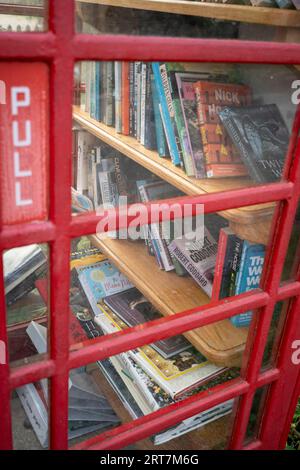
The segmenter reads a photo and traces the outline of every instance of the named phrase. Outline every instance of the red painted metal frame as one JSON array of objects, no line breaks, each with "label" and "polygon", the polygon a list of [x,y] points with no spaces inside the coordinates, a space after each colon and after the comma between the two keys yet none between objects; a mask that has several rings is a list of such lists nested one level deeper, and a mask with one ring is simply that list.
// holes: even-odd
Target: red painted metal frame
[{"label": "red painted metal frame", "polygon": [[[51,431],[50,448],[55,449],[67,449],[68,375],[70,369],[179,333],[225,318],[249,308],[259,310],[252,323],[247,348],[249,360],[245,363],[240,378],[170,406],[80,444],[75,448],[116,449],[153,434],[199,412],[233,397],[241,397],[230,443],[232,449],[282,448],[284,444],[297,395],[293,390],[300,385],[299,367],[291,363],[291,344],[294,339],[300,338],[300,321],[298,313],[300,306],[300,278],[280,286],[281,274],[300,193],[300,145],[299,136],[300,122],[299,111],[296,117],[287,158],[285,181],[276,184],[194,197],[179,198],[181,202],[203,203],[206,213],[272,201],[279,201],[272,233],[272,239],[262,289],[233,298],[146,324],[143,328],[131,328],[123,332],[75,345],[69,350],[68,338],[69,316],[69,260],[70,238],[95,232],[99,217],[92,214],[72,219],[70,214],[72,100],[73,68],[76,60],[152,60],[290,64],[300,63],[300,45],[243,41],[117,36],[91,36],[74,34],[74,0],[49,0],[49,32],[41,34],[0,33],[0,60],[42,60],[48,63],[51,71],[50,148],[51,152],[49,221],[33,225],[28,224],[12,227],[0,227],[0,279],[3,279],[2,252],[6,249],[25,244],[47,242],[50,246],[50,356],[32,364],[10,369],[9,365],[0,365],[0,449],[12,448],[10,393],[16,387],[46,377],[50,378],[51,393],[50,420]],[[277,301],[293,298],[279,348],[277,366],[265,371],[261,370],[262,358],[274,307]],[[270,386],[259,434],[254,442],[245,445],[244,440],[253,397],[256,389],[266,385]],[[0,282],[0,339],[7,344],[5,300],[3,282]]]}]

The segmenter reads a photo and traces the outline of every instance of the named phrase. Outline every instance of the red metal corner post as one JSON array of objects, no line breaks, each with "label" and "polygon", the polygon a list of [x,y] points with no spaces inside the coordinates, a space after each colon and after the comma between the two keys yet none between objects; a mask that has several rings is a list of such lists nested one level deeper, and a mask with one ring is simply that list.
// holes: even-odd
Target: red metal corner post
[{"label": "red metal corner post", "polygon": [[51,101],[50,112],[50,218],[56,228],[56,239],[50,243],[50,307],[51,311],[50,326],[50,349],[51,357],[55,362],[55,373],[51,380],[50,425],[50,445],[52,449],[66,449],[68,445],[68,385],[69,371],[68,367],[69,347],[69,269],[70,251],[69,228],[71,217],[71,198],[70,194],[71,182],[71,146],[73,79],[74,64],[72,54],[72,47],[74,24],[74,0],[52,0],[50,4],[49,19],[49,27],[55,35],[56,43],[56,49],[53,61],[51,65],[50,92]]}]

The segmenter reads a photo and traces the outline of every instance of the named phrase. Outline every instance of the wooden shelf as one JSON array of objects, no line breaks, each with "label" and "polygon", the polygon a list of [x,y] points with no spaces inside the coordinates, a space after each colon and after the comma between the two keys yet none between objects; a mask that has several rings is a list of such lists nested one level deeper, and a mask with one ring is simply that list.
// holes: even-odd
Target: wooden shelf
[{"label": "wooden shelf", "polygon": [[[180,277],[174,272],[166,272],[158,268],[155,258],[149,255],[143,243],[125,240],[99,239],[96,235],[92,237],[93,244],[100,248],[109,258],[131,281],[164,316],[168,316],[209,303],[210,299],[194,281],[191,277]],[[216,364],[230,367],[240,365],[241,358],[247,337],[248,328],[235,328],[228,319],[193,330],[185,334],[189,341],[210,360]]]},{"label": "wooden shelf", "polygon": [[[157,152],[148,150],[133,138],[119,134],[111,127],[106,126],[92,118],[86,113],[82,111],[77,107],[74,107],[73,117],[80,125],[101,140],[144,167],[188,195],[196,195],[224,191],[233,189],[249,187],[254,185],[253,181],[247,178],[199,179],[188,177],[182,169],[173,165],[170,159],[159,157]],[[222,212],[220,214],[235,224],[256,225],[260,223],[265,223],[268,218],[270,219],[273,213],[274,207],[274,203],[263,204],[233,209]]]},{"label": "wooden shelf", "polygon": [[235,21],[285,27],[300,27],[300,12],[293,10],[281,10],[277,8],[254,7],[252,6],[228,4],[220,4],[197,2],[178,0],[80,0],[80,3],[85,3],[145,10],[177,14],[210,18],[222,20]]}]

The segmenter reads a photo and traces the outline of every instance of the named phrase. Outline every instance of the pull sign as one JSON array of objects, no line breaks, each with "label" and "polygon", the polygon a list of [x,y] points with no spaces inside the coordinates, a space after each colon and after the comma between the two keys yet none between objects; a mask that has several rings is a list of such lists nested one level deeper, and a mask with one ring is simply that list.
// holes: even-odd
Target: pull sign
[{"label": "pull sign", "polygon": [[48,68],[46,64],[40,63],[0,62],[0,184],[1,206],[0,215],[2,224],[13,224],[37,220],[44,220],[47,216],[47,194],[48,190],[47,179],[48,155],[48,126],[49,98]]}]

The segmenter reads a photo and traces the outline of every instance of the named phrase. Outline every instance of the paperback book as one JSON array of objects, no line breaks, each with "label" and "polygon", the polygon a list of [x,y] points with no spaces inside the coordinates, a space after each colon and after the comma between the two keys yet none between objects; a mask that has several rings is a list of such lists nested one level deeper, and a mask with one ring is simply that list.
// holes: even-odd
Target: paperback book
[{"label": "paperback book", "polygon": [[269,105],[254,106],[242,108],[233,108],[227,107],[219,112],[220,118],[238,151],[253,180],[260,183],[274,182],[280,180],[282,172],[289,141],[289,133],[287,128],[278,108],[274,103]]}]

